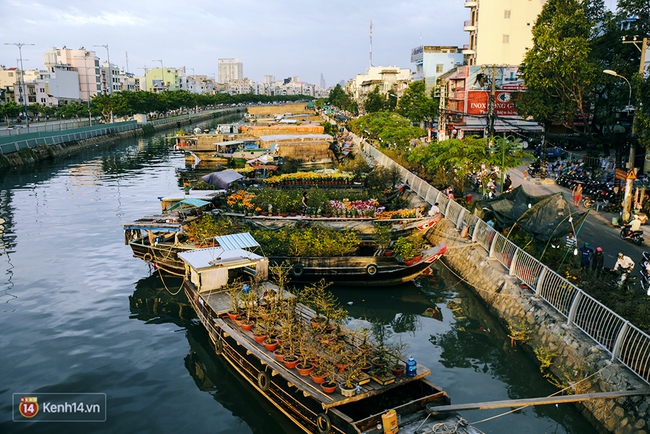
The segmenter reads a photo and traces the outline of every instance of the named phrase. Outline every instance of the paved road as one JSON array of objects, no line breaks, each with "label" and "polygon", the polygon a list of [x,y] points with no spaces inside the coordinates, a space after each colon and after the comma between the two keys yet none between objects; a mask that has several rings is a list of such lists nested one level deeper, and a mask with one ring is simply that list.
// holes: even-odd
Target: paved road
[{"label": "paved road", "polygon": [[[592,208],[577,237],[579,247],[585,242],[589,242],[592,248],[602,247],[605,258],[604,267],[613,269],[618,251],[622,252],[636,262],[634,274],[638,273],[643,251],[650,251],[650,228],[647,224],[642,226],[645,240],[643,245],[637,246],[630,242],[619,239],[620,228],[612,226],[612,217],[618,217],[619,213],[611,213],[600,211],[596,211]],[[572,204],[572,194],[569,189],[555,184],[542,185],[537,181],[529,179],[524,182],[523,171],[528,166],[527,164],[509,171],[514,187],[521,185],[528,194],[535,195],[540,195],[559,192],[565,193],[565,198]],[[584,207],[580,206],[578,210],[585,211]]]}]

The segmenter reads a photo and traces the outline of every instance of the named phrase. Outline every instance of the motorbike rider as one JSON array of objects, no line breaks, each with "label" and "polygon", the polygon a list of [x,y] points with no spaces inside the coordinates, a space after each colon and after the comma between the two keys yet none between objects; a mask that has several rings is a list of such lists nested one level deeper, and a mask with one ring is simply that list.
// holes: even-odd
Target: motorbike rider
[{"label": "motorbike rider", "polygon": [[621,274],[620,284],[621,286],[626,279],[628,274],[631,273],[635,265],[634,261],[630,257],[626,256],[621,252],[618,253],[618,258],[615,264],[613,271],[618,271],[620,268]]},{"label": "motorbike rider", "polygon": [[634,214],[634,217],[631,223],[630,224],[630,232],[637,231],[639,231],[642,223],[641,220],[637,214]]}]

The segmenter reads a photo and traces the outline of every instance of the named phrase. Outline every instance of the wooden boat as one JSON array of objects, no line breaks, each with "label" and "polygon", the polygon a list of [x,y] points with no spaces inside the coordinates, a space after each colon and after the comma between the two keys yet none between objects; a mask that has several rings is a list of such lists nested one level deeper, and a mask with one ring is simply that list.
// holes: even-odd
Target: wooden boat
[{"label": "wooden boat", "polygon": [[[271,291],[285,300],[294,296],[264,280],[268,272],[268,259],[241,249],[227,251],[219,248],[207,248],[178,254],[186,267],[185,292],[199,319],[206,329],[214,345],[215,352],[223,358],[264,397],[305,432],[332,433],[378,433],[393,432],[411,433],[420,432],[454,432],[464,434],[481,434],[478,430],[470,426],[456,414],[437,414],[427,407],[448,404],[450,400],[442,389],[426,378],[430,375],[430,369],[418,364],[415,376],[394,377],[391,382],[373,379],[358,385],[349,396],[339,389],[328,394],[310,378],[287,366],[254,340],[252,332],[240,328],[227,314],[231,301],[224,288],[236,276],[245,276],[264,281],[255,297],[260,301]],[[300,321],[306,323],[314,317],[314,312],[297,302],[295,309]],[[345,342],[352,350],[359,349],[356,342]]]},{"label": "wooden boat", "polygon": [[401,262],[395,258],[384,256],[381,251],[372,256],[330,257],[270,257],[271,264],[291,264],[292,281],[299,282],[307,282],[316,281],[322,278],[341,284],[350,285],[357,285],[390,286],[411,281],[424,272],[428,267],[446,252],[446,243],[439,245],[423,251],[418,260],[411,263]]},{"label": "wooden boat", "polygon": [[[269,258],[272,264],[284,264],[290,266],[294,281],[304,282],[317,280],[324,278],[342,284],[390,286],[410,281],[422,274],[431,264],[442,256],[447,249],[444,243],[421,252],[420,258],[410,263],[401,261],[397,258],[385,256],[382,251],[377,251],[370,255],[364,256],[322,257],[294,257],[274,256]],[[224,241],[228,236],[216,237],[210,244],[198,245],[182,241],[181,234],[183,222],[160,221],[150,217],[124,225],[125,241],[132,249],[133,256],[153,265],[157,269],[176,276],[184,276],[184,265],[177,255],[182,252],[191,251],[203,247],[223,245]]]}]

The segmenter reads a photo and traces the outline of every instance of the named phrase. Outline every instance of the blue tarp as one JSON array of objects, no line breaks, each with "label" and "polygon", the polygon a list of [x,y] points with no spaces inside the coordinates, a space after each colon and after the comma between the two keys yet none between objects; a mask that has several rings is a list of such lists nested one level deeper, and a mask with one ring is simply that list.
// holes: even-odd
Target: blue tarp
[{"label": "blue tarp", "polygon": [[168,210],[172,210],[186,206],[189,207],[195,207],[199,208],[210,204],[210,202],[195,198],[187,198],[178,202],[169,208],[168,209]]}]

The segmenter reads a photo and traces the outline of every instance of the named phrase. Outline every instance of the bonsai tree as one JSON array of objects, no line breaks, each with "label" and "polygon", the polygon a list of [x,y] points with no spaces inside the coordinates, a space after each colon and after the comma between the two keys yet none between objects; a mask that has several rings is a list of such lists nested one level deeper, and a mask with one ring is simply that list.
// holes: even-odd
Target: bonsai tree
[{"label": "bonsai tree", "polygon": [[389,368],[394,371],[403,371],[405,368],[403,361],[405,358],[404,352],[407,350],[408,344],[402,341],[401,336],[398,340],[390,342],[387,347],[387,351],[389,358]]},{"label": "bonsai tree", "polygon": [[375,237],[377,244],[378,249],[385,250],[389,247],[392,240],[391,235],[391,231],[390,226],[386,224],[379,223],[375,225]]},{"label": "bonsai tree", "polygon": [[229,298],[229,302],[230,312],[233,315],[240,315],[240,296],[242,285],[240,281],[237,280],[227,284],[224,288],[224,290],[227,294]]}]

